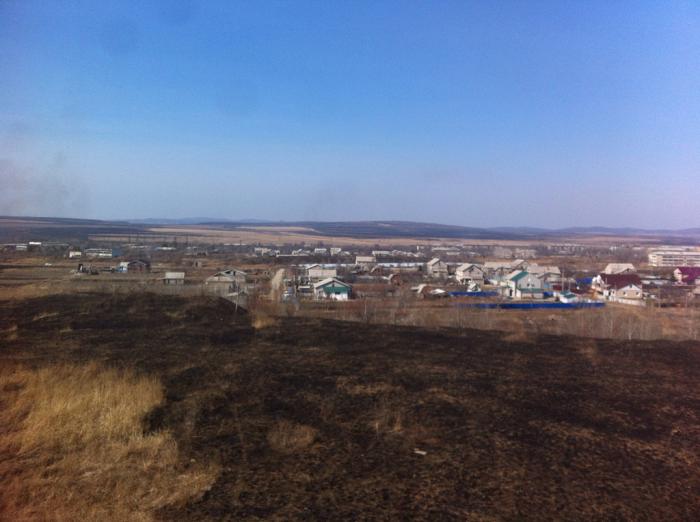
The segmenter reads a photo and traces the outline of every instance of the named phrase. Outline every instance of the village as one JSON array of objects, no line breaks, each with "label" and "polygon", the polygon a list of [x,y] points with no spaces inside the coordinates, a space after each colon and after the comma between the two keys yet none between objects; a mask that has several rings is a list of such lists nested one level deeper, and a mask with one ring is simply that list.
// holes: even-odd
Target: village
[{"label": "village", "polygon": [[609,303],[640,307],[698,306],[700,299],[700,250],[691,246],[646,248],[630,245],[619,247],[566,244],[521,246],[450,244],[440,246],[419,244],[411,248],[344,248],[319,245],[194,245],[179,243],[175,237],[172,242],[111,245],[72,245],[67,243],[35,241],[1,245],[5,260],[45,258],[44,269],[67,267],[72,279],[90,277],[116,284],[138,282],[140,288],[186,294],[205,293],[225,298],[245,307],[253,299],[295,304],[313,301],[341,302],[361,299],[414,300],[466,299],[477,307],[528,308],[568,308],[599,307]]}]

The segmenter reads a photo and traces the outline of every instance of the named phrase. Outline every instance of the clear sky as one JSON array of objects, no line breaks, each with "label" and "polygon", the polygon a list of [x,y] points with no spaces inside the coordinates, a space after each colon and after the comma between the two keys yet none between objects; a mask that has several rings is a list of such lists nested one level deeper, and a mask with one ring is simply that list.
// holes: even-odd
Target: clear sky
[{"label": "clear sky", "polygon": [[397,219],[479,226],[585,226],[700,227],[700,2],[584,1],[434,1],[204,2],[0,0],[0,214],[49,215],[104,218],[182,217],[196,216],[282,220],[340,220]]}]

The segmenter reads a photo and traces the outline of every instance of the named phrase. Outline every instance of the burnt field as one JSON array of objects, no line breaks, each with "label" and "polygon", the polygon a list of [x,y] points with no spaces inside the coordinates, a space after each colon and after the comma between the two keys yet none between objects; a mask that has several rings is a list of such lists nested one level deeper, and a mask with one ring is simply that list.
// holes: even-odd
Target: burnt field
[{"label": "burnt field", "polygon": [[[700,512],[700,345],[689,342],[630,342],[543,336],[527,341],[508,341],[503,334],[481,331],[435,330],[296,318],[256,320],[256,327],[227,301],[145,294],[132,295],[60,295],[17,301],[0,301],[0,366],[48,369],[59,364],[97,363],[110,368],[129,369],[160,380],[165,399],[142,419],[144,433],[169,432],[177,444],[178,465],[205,464],[217,471],[205,493],[157,507],[152,516],[166,520],[317,519],[525,519],[606,520],[614,519],[691,520]],[[0,459],[0,492],[11,477],[2,464],[16,457],[9,453]]]}]

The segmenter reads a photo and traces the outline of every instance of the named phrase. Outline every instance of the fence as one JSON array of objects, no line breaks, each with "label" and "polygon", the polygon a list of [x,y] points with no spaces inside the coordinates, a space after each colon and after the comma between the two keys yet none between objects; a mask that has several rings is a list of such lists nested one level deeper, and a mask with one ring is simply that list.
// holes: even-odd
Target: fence
[{"label": "fence", "polygon": [[500,293],[496,291],[476,291],[472,292],[464,291],[453,291],[448,293],[452,297],[497,297]]},{"label": "fence", "polygon": [[492,309],[515,309],[519,310],[536,309],[571,309],[594,308],[601,308],[605,306],[604,302],[567,303],[556,302],[529,302],[525,303],[457,303],[452,306],[467,308]]}]

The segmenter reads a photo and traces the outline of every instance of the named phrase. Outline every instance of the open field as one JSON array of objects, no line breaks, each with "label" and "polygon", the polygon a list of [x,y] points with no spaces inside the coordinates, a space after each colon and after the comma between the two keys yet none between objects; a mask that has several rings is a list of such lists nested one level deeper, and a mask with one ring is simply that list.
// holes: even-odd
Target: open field
[{"label": "open field", "polygon": [[[127,513],[144,519],[189,520],[316,519],[564,519],[626,519],[691,520],[700,509],[700,347],[697,342],[628,342],[542,335],[523,341],[493,332],[372,325],[308,318],[268,318],[252,322],[224,300],[141,294],[126,295],[83,294],[0,301],[0,367],[14,369],[3,373],[3,412],[23,412],[2,423],[1,518],[14,518],[36,498],[57,512],[78,515]],[[55,394],[79,399],[79,416],[63,415],[61,445],[46,430],[56,415],[30,398]],[[101,434],[97,420],[122,403],[108,398],[85,400],[86,392],[103,382],[112,383],[101,389],[139,398],[121,423],[108,422]],[[99,446],[125,455],[112,466],[83,467],[105,433],[114,433],[115,444]],[[78,418],[95,430],[71,436]],[[53,471],[44,477],[37,469],[49,461]],[[142,498],[142,505],[129,504],[124,498]]]}]

